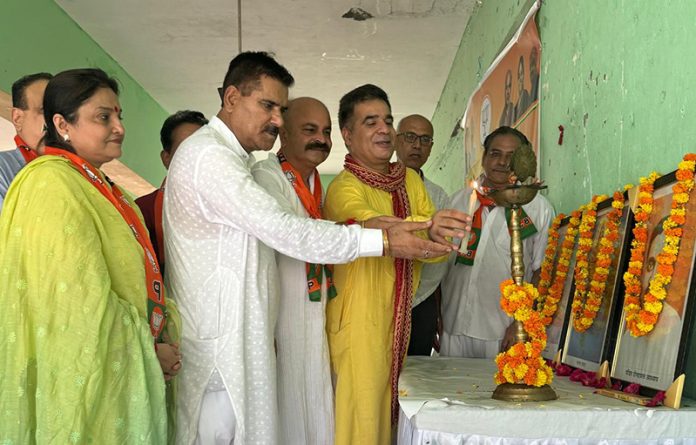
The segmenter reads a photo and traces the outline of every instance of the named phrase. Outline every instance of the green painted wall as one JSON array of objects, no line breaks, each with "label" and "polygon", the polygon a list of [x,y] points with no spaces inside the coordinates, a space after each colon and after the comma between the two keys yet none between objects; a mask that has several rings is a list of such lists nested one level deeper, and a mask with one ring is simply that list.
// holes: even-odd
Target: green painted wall
[{"label": "green painted wall", "polygon": [[331,182],[337,175],[338,174],[321,174],[320,177],[322,184],[323,188],[326,190],[328,186]]},{"label": "green painted wall", "polygon": [[[696,141],[689,129],[696,118],[696,86],[693,80],[696,69],[693,32],[696,3],[689,0],[658,2],[636,1],[593,1],[580,2],[548,1],[542,6],[539,17],[542,44],[541,129],[543,172],[550,187],[548,196],[560,211],[566,211],[577,207],[596,193],[609,193],[627,183],[635,183],[653,169],[663,173],[674,170],[685,152],[696,151]],[[561,123],[565,128],[565,140],[563,146],[557,146],[558,128]]]},{"label": "green painted wall", "polygon": [[[547,196],[558,211],[567,212],[588,201],[594,193],[606,194],[655,170],[664,173],[674,170],[685,152],[696,151],[691,125],[696,119],[696,54],[693,34],[696,3],[690,0],[676,0],[659,2],[587,0],[583,1],[545,0],[538,14],[538,22],[542,43],[540,160],[542,177],[549,186]],[[466,28],[449,76],[433,117],[436,143],[425,173],[451,193],[462,187],[464,181],[462,136],[450,137],[465,109],[466,102],[490,64],[518,27],[533,1],[485,0],[474,12]],[[696,328],[692,339],[686,393],[696,398]],[[559,124],[565,127],[564,144],[557,145]]]},{"label": "green painted wall", "polygon": [[[593,193],[609,193],[627,183],[635,183],[652,169],[665,173],[675,169],[684,152],[696,150],[696,143],[688,129],[696,117],[696,53],[693,49],[693,18],[696,14],[696,3],[689,0],[661,2],[587,0],[582,2],[546,0],[540,10],[538,20],[542,42],[541,117],[541,158],[542,177],[549,186],[548,196],[558,211],[568,212],[589,200]],[[514,33],[533,1],[486,0],[476,9],[465,31],[448,79],[433,116],[436,143],[425,173],[439,181],[448,192],[454,192],[463,185],[463,163],[462,134],[450,137],[462,115],[468,98],[493,60]],[[557,145],[559,124],[565,127],[564,144]]]},{"label": "green painted wall", "polygon": [[126,129],[126,137],[123,148],[124,154],[120,160],[148,181],[158,185],[165,173],[159,158],[159,130],[168,113],[114,60],[95,42],[60,8],[51,0],[1,0],[0,6],[0,89],[10,93],[12,82],[26,74],[42,71],[56,73],[69,68],[98,67],[119,80],[121,88],[120,100],[124,111],[124,125]]}]

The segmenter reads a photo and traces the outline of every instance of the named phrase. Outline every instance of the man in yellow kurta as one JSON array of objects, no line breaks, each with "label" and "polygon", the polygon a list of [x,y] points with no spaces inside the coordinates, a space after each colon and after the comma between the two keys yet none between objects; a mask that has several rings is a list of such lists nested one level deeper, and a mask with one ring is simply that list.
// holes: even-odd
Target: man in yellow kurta
[{"label": "man in yellow kurta", "polygon": [[[419,282],[421,263],[388,257],[364,258],[345,265],[336,265],[334,277],[338,295],[327,304],[327,327],[332,368],[336,378],[336,445],[377,445],[391,443],[392,426],[398,415],[396,385],[408,345],[410,331],[411,299]],[[326,218],[339,222],[366,221],[379,216],[392,216],[394,221],[405,219],[420,221],[434,219],[428,235],[435,241],[446,242],[444,236],[462,236],[468,216],[460,212],[445,209],[437,214],[418,173],[399,164],[389,162],[393,153],[395,134],[389,101],[385,92],[374,85],[364,85],[348,93],[341,99],[339,111],[339,126],[349,153],[346,157],[345,168],[332,182],[328,189],[325,207]],[[432,256],[426,250],[422,257]]]}]

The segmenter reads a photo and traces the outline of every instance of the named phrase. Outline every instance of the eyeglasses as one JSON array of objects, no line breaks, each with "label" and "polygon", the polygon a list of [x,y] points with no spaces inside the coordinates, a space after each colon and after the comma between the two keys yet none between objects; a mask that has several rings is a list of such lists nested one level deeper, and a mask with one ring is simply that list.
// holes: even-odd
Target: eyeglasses
[{"label": "eyeglasses", "polygon": [[402,133],[398,133],[397,136],[403,136],[406,141],[411,144],[416,142],[416,140],[420,140],[420,144],[424,146],[428,146],[433,144],[433,137],[426,135],[418,135],[414,133],[410,132],[406,132]]}]

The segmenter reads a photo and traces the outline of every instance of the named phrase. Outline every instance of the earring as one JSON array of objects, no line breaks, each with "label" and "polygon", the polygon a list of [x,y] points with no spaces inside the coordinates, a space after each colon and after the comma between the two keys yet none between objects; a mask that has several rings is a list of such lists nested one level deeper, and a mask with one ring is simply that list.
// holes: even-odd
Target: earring
[{"label": "earring", "polygon": [[65,142],[69,142],[70,140],[70,138],[68,134],[67,133],[62,136]]}]

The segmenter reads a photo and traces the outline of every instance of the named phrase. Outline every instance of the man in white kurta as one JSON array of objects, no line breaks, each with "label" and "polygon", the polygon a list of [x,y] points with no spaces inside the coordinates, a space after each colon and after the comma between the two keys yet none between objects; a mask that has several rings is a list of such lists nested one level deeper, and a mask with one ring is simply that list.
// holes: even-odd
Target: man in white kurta
[{"label": "man in white kurta", "polygon": [[[500,283],[511,277],[510,238],[504,207],[489,208],[485,206],[481,210],[482,223],[480,236],[472,266],[456,261],[456,252],[450,256],[447,273],[442,282],[442,302],[443,334],[441,342],[441,355],[480,358],[494,358],[502,347],[512,321],[500,307]],[[510,157],[515,150],[528,141],[521,133],[508,127],[500,127],[506,130],[491,133],[482,162],[485,173],[481,180],[486,187],[498,187],[506,185],[509,174]],[[548,230],[554,215],[551,205],[544,196],[538,194],[533,200],[523,208],[536,229],[536,233],[523,239],[525,273],[524,280],[532,283],[541,266],[548,238]],[[450,207],[468,212],[471,193],[476,193],[470,186],[454,194]],[[475,201],[474,214],[481,206],[480,201]]]},{"label": "man in white kurta", "polygon": [[[452,254],[448,264],[448,270],[442,282],[442,295],[443,337],[441,343],[441,355],[481,358],[494,358],[500,350],[500,346],[506,330],[513,320],[504,313],[500,306],[500,283],[511,277],[510,239],[505,216],[505,208],[496,207],[491,210],[483,209],[483,226],[474,264],[470,266],[455,262],[456,254]],[[524,281],[531,282],[534,271],[541,268],[549,231],[540,230],[523,241],[525,272]],[[537,195],[531,202],[522,207],[538,229],[548,227],[553,217],[551,206],[543,196]],[[471,187],[454,194],[450,207],[467,212]]]},{"label": "man in white kurta", "polygon": [[344,263],[362,256],[380,256],[383,249],[383,236],[388,238],[391,250],[402,256],[414,256],[423,251],[447,251],[446,246],[417,239],[410,232],[427,228],[429,224],[403,224],[385,231],[362,229],[358,225],[342,226],[297,216],[280,206],[274,198],[255,182],[250,172],[254,159],[252,150],[270,150],[282,125],[281,111],[287,104],[288,87],[294,82],[290,73],[267,54],[246,52],[231,61],[222,89],[222,107],[217,116],[181,144],[170,166],[164,201],[164,225],[168,284],[171,297],[178,303],[183,323],[181,345],[184,364],[178,378],[177,414],[177,442],[183,444],[278,444],[275,357],[273,346],[273,332],[277,311],[278,279],[273,250],[313,263]]},{"label": "man in white kurta", "polygon": [[[329,445],[333,443],[334,425],[334,410],[328,346],[325,328],[328,279],[324,271],[319,287],[319,298],[309,298],[307,263],[277,252],[276,256],[280,286],[279,314],[275,332],[277,351],[277,370],[279,417],[279,431],[284,443],[290,445]],[[269,192],[286,211],[305,218],[311,217],[294,187],[301,187],[305,197],[316,198],[316,210],[321,210],[322,187],[316,167],[328,157],[331,147],[331,122],[328,110],[320,101],[310,98],[298,98],[291,101],[284,115],[284,125],[280,132],[281,148],[278,155],[270,154],[268,159],[257,163],[251,170],[255,180]]]}]

